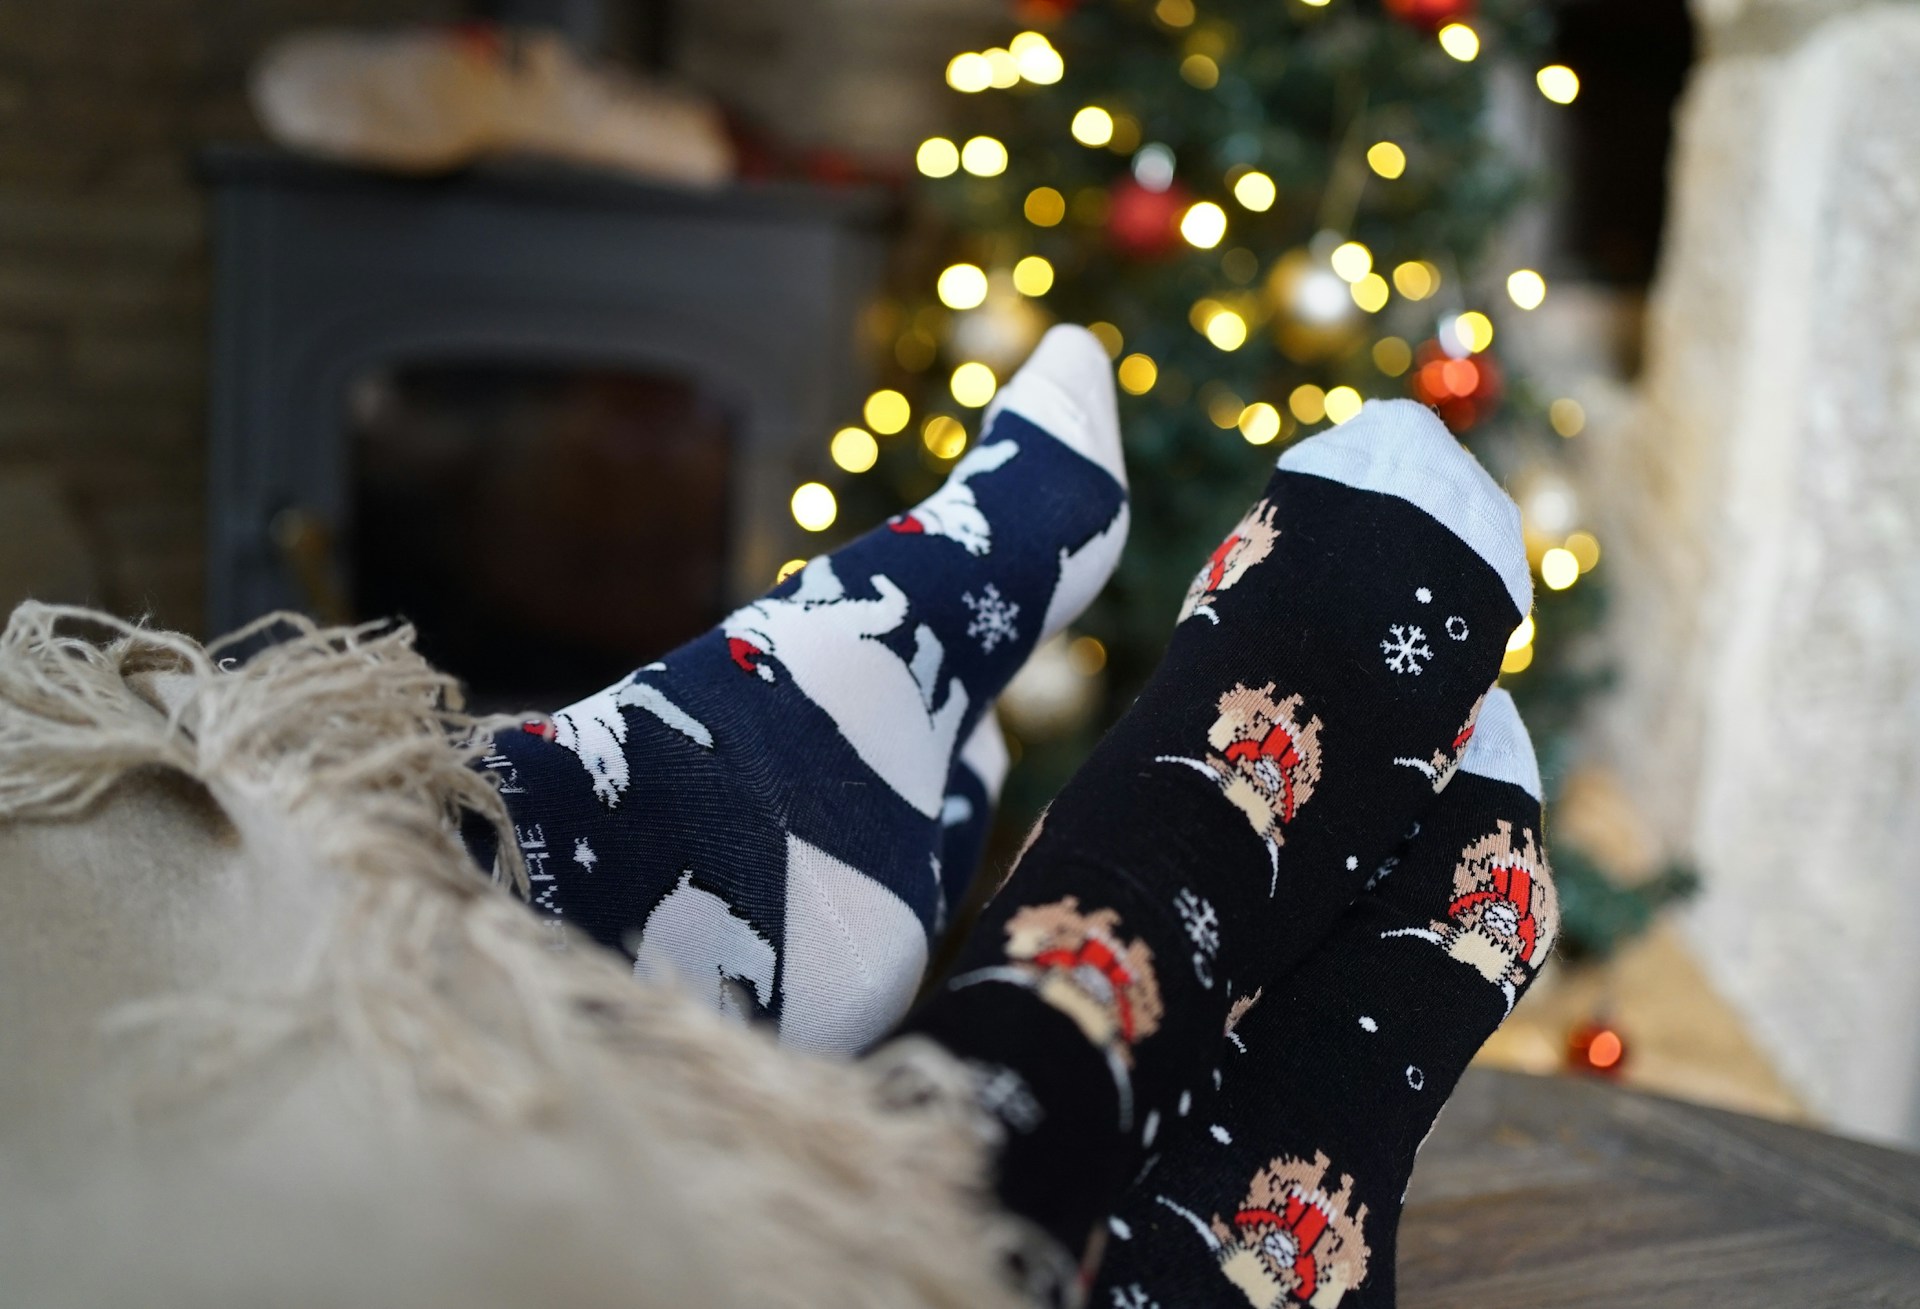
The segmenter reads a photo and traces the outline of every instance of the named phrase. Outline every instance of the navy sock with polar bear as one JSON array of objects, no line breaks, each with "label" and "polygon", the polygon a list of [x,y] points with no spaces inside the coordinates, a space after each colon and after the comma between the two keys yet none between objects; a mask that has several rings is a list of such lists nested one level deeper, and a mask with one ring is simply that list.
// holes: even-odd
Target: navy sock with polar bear
[{"label": "navy sock with polar bear", "polygon": [[1214,1063],[1220,1093],[1180,1122],[1160,1164],[1130,1190],[1114,1214],[1095,1305],[1242,1309],[1249,1304],[1391,1309],[1398,1215],[1417,1152],[1472,1055],[1503,1020],[1544,962],[1558,933],[1557,901],[1543,850],[1539,776],[1530,741],[1507,692],[1491,692],[1453,779],[1411,836],[1305,962],[1242,997]]},{"label": "navy sock with polar bear", "polygon": [[986,414],[981,435],[930,499],[801,571],[681,649],[523,732],[499,734],[487,759],[511,811],[536,911],[629,955],[639,976],[674,975],[724,1010],[773,1018],[788,1043],[825,1051],[852,1052],[880,1037],[907,1009],[964,871],[943,866],[951,781],[979,773],[961,760],[994,700],[1037,643],[1075,618],[1107,580],[1125,540],[1127,508],[1110,361],[1087,331],[1053,328]]},{"label": "navy sock with polar bear", "polygon": [[983,1101],[1006,1121],[999,1194],[1075,1255],[1173,1123],[1203,1094],[1232,1000],[1307,956],[1450,775],[1512,631],[1530,607],[1530,581],[1516,507],[1430,411],[1410,402],[1371,402],[1353,420],[1286,451],[1261,499],[1199,568],[1158,671],[1043,816],[1009,879],[983,913],[952,974],[906,1026],[944,1045],[980,1071]]}]

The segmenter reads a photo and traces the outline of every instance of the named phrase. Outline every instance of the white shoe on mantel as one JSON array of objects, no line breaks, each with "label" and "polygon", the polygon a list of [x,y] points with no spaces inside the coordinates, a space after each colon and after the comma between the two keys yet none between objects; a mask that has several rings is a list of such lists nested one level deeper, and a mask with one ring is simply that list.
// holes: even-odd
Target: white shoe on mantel
[{"label": "white shoe on mantel", "polygon": [[388,170],[428,173],[446,171],[490,155],[538,155],[690,186],[716,186],[733,175],[734,153],[715,106],[705,98],[586,61],[557,33],[473,25],[385,32],[319,31],[292,35],[270,46],[253,69],[250,90],[255,111],[271,139],[292,150]]}]

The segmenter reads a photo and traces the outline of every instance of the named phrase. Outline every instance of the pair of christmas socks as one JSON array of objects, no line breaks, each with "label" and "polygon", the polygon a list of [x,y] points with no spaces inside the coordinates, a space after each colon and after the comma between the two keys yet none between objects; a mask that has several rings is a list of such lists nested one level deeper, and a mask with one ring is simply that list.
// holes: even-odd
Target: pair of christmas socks
[{"label": "pair of christmas socks", "polygon": [[1110,363],[1096,339],[1080,328],[1052,329],[988,411],[980,437],[929,500],[802,570],[710,632],[586,700],[497,739],[485,760],[509,805],[536,912],[629,956],[639,977],[673,977],[722,1010],[775,1022],[783,1042],[847,1054],[883,1036],[907,1009],[940,932],[976,859],[1006,759],[989,707],[1039,641],[1068,625],[1103,586],[1125,541],[1127,506]]},{"label": "pair of christmas socks", "polygon": [[1299,966],[1238,999],[1209,1076],[1219,1092],[1176,1123],[1165,1151],[1126,1194],[1108,1221],[1107,1249],[1092,1303],[1122,1309],[1307,1305],[1376,1309],[1393,1305],[1397,1220],[1416,1153],[1475,1050],[1496,1028],[1541,966],[1557,933],[1557,904],[1542,848],[1540,782],[1530,741],[1507,692],[1490,693],[1454,778],[1327,936]]},{"label": "pair of christmas socks", "polygon": [[1530,607],[1530,579],[1515,506],[1429,410],[1409,402],[1373,402],[1351,421],[1288,450],[1265,491],[1195,576],[1160,669],[1044,815],[1007,882],[987,908],[952,973],[906,1025],[968,1060],[1007,1128],[999,1165],[1000,1196],[1076,1256],[1170,1134],[1212,1095],[1223,1030],[1248,1001],[1316,951],[1453,774],[1512,631]]}]

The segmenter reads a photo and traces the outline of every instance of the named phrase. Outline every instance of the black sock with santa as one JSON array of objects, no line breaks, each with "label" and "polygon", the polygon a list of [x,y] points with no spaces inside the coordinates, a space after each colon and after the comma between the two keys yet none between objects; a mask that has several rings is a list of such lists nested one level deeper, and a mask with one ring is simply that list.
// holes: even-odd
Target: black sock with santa
[{"label": "black sock with santa", "polygon": [[1531,602],[1517,509],[1430,411],[1408,402],[1385,402],[1289,451],[1258,502],[1195,577],[1160,670],[1044,815],[1008,882],[989,905],[952,974],[908,1024],[975,1064],[1007,1124],[999,1187],[1008,1207],[1033,1219],[1078,1258],[1094,1227],[1175,1122],[1204,1092],[1232,999],[1302,958],[1317,944],[1449,775],[1512,632]]},{"label": "black sock with santa", "polygon": [[1544,961],[1557,934],[1557,902],[1542,847],[1539,779],[1531,745],[1508,693],[1496,689],[1485,703],[1458,772],[1412,836],[1306,962],[1241,998],[1211,1071],[1220,1093],[1183,1122],[1159,1164],[1130,1190],[1111,1219],[1097,1305],[1242,1308],[1248,1304],[1387,1309],[1393,1304],[1396,1225],[1416,1153],[1473,1053],[1503,1020]]}]

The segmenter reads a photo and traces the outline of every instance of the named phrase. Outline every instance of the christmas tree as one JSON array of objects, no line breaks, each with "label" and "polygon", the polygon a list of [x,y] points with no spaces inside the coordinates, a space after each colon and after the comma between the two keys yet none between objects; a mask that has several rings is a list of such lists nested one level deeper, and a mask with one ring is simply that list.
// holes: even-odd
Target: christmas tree
[{"label": "christmas tree", "polygon": [[[1029,0],[1010,15],[1005,46],[956,54],[945,72],[967,131],[922,142],[915,159],[934,224],[910,253],[907,291],[872,317],[887,384],[830,444],[850,522],[869,522],[927,493],[965,449],[978,412],[1051,321],[1089,323],[1116,360],[1134,510],[1130,544],[1111,586],[1074,631],[1040,652],[1002,706],[1019,755],[1003,817],[1016,830],[1057,790],[1154,666],[1187,583],[1288,441],[1354,415],[1365,398],[1411,395],[1436,407],[1453,431],[1520,494],[1538,580],[1536,610],[1513,636],[1502,672],[1534,731],[1550,791],[1570,760],[1581,707],[1604,680],[1588,639],[1603,610],[1598,541],[1579,527],[1559,464],[1584,420],[1573,400],[1537,393],[1501,366],[1498,345],[1548,293],[1537,271],[1487,266],[1500,227],[1543,182],[1515,165],[1487,130],[1493,69],[1519,69],[1549,102],[1568,103],[1579,91],[1574,70],[1542,63],[1552,27],[1544,6],[1522,0]],[[1571,945],[1602,954],[1688,885],[1682,872],[1633,890],[1612,886],[1577,848],[1556,847]],[[795,517],[815,527],[834,498],[815,486]]]}]

